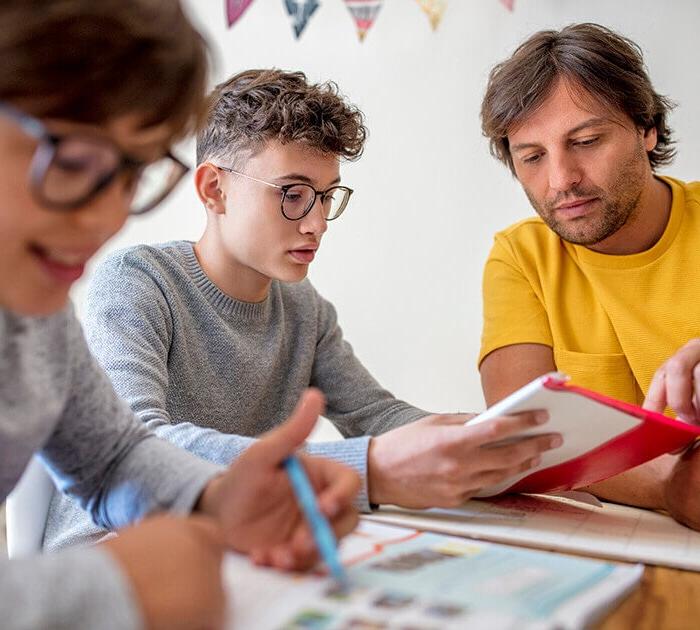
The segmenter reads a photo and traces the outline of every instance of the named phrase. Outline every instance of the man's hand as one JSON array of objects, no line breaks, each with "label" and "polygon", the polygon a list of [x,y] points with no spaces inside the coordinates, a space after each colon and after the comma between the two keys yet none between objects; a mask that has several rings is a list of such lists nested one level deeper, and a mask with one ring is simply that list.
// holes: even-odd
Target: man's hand
[{"label": "man's hand", "polygon": [[700,339],[692,339],[658,369],[651,382],[644,404],[644,408],[662,413],[667,406],[673,409],[679,418],[687,422],[700,423]]},{"label": "man's hand", "polygon": [[537,465],[543,452],[561,445],[561,436],[554,434],[540,435],[505,445],[493,444],[548,421],[546,412],[538,411],[502,417],[471,426],[464,423],[474,415],[432,415],[374,438],[370,444],[368,468],[370,502],[375,503],[389,503],[411,508],[448,507],[458,506],[485,487],[495,484]]},{"label": "man's hand", "polygon": [[666,508],[673,518],[687,526],[700,531],[700,443],[696,442],[679,458],[665,483],[665,500]]},{"label": "man's hand", "polygon": [[[217,517],[221,525],[226,544],[237,551],[248,553],[256,563],[272,565],[284,569],[303,569],[313,565],[318,557],[312,535],[299,506],[282,463],[286,457],[295,454],[311,431],[323,409],[323,397],[318,390],[307,390],[289,420],[279,427],[269,432],[240,456],[227,472],[210,482],[200,498],[197,510]],[[316,492],[320,510],[325,514],[338,538],[352,531],[357,523],[357,515],[352,502],[360,487],[360,477],[350,468],[329,460],[303,455],[297,455],[303,465]]]},{"label": "man's hand", "polygon": [[173,630],[197,628],[218,629],[224,626],[226,600],[222,584],[221,569],[224,546],[218,527],[213,520],[205,517],[189,517],[159,516],[147,520],[136,526],[121,530],[118,536],[100,545],[114,557],[128,579],[148,630]]}]

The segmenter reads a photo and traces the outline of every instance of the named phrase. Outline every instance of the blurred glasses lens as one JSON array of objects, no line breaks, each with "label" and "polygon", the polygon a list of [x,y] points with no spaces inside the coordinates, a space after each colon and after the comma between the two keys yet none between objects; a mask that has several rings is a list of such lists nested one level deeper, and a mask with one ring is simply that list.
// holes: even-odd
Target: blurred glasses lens
[{"label": "blurred glasses lens", "polygon": [[73,208],[83,204],[109,184],[119,172],[125,172],[132,193],[129,213],[141,214],[153,208],[167,196],[188,170],[187,166],[169,154],[153,162],[142,163],[124,156],[113,144],[102,140],[75,136],[54,137],[51,144],[41,145],[34,162],[34,180],[37,193],[47,205],[67,209]]},{"label": "blurred glasses lens", "polygon": [[111,139],[75,134],[58,135],[50,133],[41,120],[22,111],[7,103],[0,101],[0,114],[14,121],[26,133],[36,139],[37,145],[32,162],[30,177],[32,190],[41,203],[51,208],[68,210],[80,207],[111,183],[118,174],[125,174],[131,195],[130,214],[141,214],[153,208],[169,194],[189,168],[170,153],[152,162],[146,162],[126,155]]},{"label": "blurred glasses lens", "polygon": [[155,207],[173,190],[176,185],[188,171],[188,167],[172,156],[166,155],[160,159],[142,166],[136,174],[130,211],[131,214],[141,214]]}]

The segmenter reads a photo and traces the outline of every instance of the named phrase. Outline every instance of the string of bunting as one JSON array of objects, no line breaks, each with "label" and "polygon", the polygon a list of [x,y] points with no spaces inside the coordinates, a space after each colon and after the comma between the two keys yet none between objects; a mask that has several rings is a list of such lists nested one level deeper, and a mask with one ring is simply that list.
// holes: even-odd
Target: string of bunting
[{"label": "string of bunting", "polygon": [[[359,40],[363,41],[376,20],[385,0],[343,0],[355,24]],[[299,39],[306,28],[310,20],[321,4],[321,0],[282,0],[284,8],[290,19],[295,37]],[[425,13],[433,30],[437,29],[447,8],[448,0],[415,0],[420,9]],[[228,28],[232,27],[244,14],[254,0],[225,0]],[[514,8],[515,0],[500,0],[501,4],[508,10],[512,12]]]}]

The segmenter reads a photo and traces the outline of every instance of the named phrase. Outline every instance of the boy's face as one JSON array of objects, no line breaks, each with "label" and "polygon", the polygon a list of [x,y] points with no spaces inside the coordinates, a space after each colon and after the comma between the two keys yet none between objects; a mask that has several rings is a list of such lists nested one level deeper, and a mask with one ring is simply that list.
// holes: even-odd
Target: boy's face
[{"label": "boy's face", "polygon": [[542,105],[508,136],[516,174],[534,208],[551,229],[566,241],[586,246],[603,245],[634,216],[643,189],[652,174],[647,154],[656,144],[656,130],[645,133],[634,126],[633,121],[622,112],[614,112],[591,96],[573,90],[561,79]]},{"label": "boy's face", "polygon": [[[278,189],[238,175],[220,171],[220,183],[225,211],[220,217],[221,242],[230,263],[245,267],[264,284],[273,279],[288,282],[297,282],[305,277],[319,247],[323,235],[327,229],[327,222],[323,215],[320,196],[306,216],[296,221],[286,220],[281,211],[282,192]],[[255,178],[279,185],[302,183],[309,184],[318,191],[323,191],[340,182],[339,163],[336,156],[312,151],[300,144],[282,144],[274,140],[236,169]]]},{"label": "boy's face", "polygon": [[[124,176],[117,176],[112,183],[84,205],[74,210],[56,210],[43,207],[30,190],[29,177],[30,165],[38,142],[26,134],[11,120],[0,117],[0,233],[0,307],[25,315],[48,315],[61,309],[67,302],[70,286],[82,275],[86,263],[101,246],[122,227],[128,215],[130,191]],[[136,116],[126,116],[99,127],[61,121],[46,122],[47,129],[58,135],[87,132],[108,137],[131,156],[150,159],[162,154],[168,131],[163,127],[139,130]]]}]

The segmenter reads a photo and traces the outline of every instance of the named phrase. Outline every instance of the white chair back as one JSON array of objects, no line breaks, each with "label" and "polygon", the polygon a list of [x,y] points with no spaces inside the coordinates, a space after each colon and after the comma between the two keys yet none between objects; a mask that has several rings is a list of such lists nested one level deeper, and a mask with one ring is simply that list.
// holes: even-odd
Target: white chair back
[{"label": "white chair back", "polygon": [[51,499],[54,489],[54,484],[49,474],[40,460],[35,455],[30,461],[16,486],[7,498],[6,505],[7,547],[9,557],[14,558],[33,554],[41,551],[46,520]]}]

